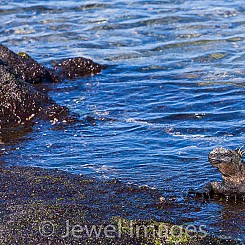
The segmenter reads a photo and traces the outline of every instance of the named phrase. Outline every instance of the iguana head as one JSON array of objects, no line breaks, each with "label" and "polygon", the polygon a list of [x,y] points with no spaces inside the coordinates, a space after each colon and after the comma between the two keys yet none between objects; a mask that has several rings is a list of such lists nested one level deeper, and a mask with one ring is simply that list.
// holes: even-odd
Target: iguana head
[{"label": "iguana head", "polygon": [[219,171],[222,175],[222,177],[225,181],[238,182],[245,176],[245,167],[244,163],[242,159],[243,155],[245,155],[245,151],[243,151],[239,148],[235,150],[230,150],[222,147],[218,147],[211,151],[208,157],[209,161],[213,166],[217,167]]}]

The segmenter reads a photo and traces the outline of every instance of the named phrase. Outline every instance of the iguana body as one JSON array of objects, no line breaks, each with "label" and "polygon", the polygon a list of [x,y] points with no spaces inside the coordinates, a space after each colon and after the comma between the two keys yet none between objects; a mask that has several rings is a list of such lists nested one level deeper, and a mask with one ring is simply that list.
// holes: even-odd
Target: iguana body
[{"label": "iguana body", "polygon": [[210,185],[212,191],[217,194],[221,194],[225,195],[230,196],[230,195],[240,197],[238,196],[245,197],[245,165],[242,159],[245,152],[240,149],[232,150],[227,149],[220,147],[211,151],[208,158],[210,163],[218,169],[222,176],[223,182],[211,182]]}]

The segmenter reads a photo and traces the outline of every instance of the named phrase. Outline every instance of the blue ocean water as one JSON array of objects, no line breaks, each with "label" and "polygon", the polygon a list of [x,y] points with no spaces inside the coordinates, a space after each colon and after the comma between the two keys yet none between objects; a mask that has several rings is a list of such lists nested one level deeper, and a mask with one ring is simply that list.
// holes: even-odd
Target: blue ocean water
[{"label": "blue ocean water", "polygon": [[[89,116],[96,118],[96,125],[72,125],[60,130],[45,122],[41,122],[34,127],[33,131],[24,136],[25,140],[13,146],[0,145],[0,149],[4,154],[3,160],[9,164],[16,164],[38,166],[46,168],[57,168],[71,172],[105,178],[117,178],[123,181],[171,191],[182,197],[190,188],[199,188],[209,181],[220,180],[220,174],[208,162],[207,158],[209,151],[218,146],[233,148],[243,145],[245,141],[245,113],[243,108],[245,95],[244,81],[245,73],[245,33],[245,8],[242,0],[234,1],[195,1],[187,0],[141,1],[119,0],[107,1],[9,1],[0,1],[0,42],[16,52],[24,51],[40,62],[48,66],[52,60],[56,59],[79,56],[90,58],[99,63],[110,65],[108,69],[97,75],[53,85],[49,94],[57,103],[67,106],[72,113],[76,113],[82,118]],[[245,222],[244,205],[233,207],[223,204],[211,203],[197,212],[188,215],[197,217],[197,222],[204,223],[215,233],[220,232],[225,236],[231,236],[245,240]],[[224,219],[229,225],[239,219],[239,227],[227,228]]]}]

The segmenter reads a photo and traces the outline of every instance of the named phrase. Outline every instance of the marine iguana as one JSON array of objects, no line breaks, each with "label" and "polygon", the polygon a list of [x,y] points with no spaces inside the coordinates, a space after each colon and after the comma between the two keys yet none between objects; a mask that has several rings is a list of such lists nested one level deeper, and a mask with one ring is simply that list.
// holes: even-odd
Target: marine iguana
[{"label": "marine iguana", "polygon": [[230,196],[235,198],[240,198],[245,199],[245,165],[242,158],[245,154],[245,152],[242,148],[238,148],[234,150],[227,149],[222,147],[218,147],[214,149],[209,153],[208,159],[212,166],[216,167],[221,174],[222,178],[222,182],[211,182],[205,186],[202,193],[191,190],[189,193],[194,194],[201,195],[205,197],[209,197],[214,194],[223,195],[228,197]]},{"label": "marine iguana", "polygon": [[222,147],[218,147],[210,152],[208,158],[210,163],[218,169],[222,176],[223,182],[210,182],[210,190],[217,194],[221,194],[229,196],[245,197],[245,165],[242,158],[245,154],[245,151],[242,150],[242,147],[234,150],[227,149]]}]

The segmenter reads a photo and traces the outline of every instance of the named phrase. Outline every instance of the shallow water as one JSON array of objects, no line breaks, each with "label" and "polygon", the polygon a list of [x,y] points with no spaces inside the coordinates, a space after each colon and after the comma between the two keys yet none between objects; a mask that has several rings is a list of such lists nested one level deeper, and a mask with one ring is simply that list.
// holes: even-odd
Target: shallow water
[{"label": "shallow water", "polygon": [[[216,146],[235,148],[244,144],[245,113],[243,109],[245,66],[244,35],[245,20],[244,15],[245,9],[243,1],[149,1],[62,1],[10,1],[0,2],[0,42],[15,51],[25,51],[44,65],[49,65],[52,60],[67,57],[82,56],[90,58],[99,63],[111,65],[108,69],[98,75],[74,81],[67,81],[53,86],[49,94],[58,103],[67,107],[82,118],[89,116],[95,117],[97,125],[72,125],[60,130],[42,121],[23,137],[28,139],[11,146],[2,144],[1,148],[4,155],[2,159],[9,164],[19,164],[63,169],[72,172],[105,178],[116,178],[141,185],[147,185],[175,193],[179,197],[183,196],[189,188],[201,187],[208,181],[220,179],[220,174],[207,162],[207,154]],[[245,240],[244,229],[245,221],[244,204],[212,203],[201,206],[199,211],[187,211],[181,215],[194,218],[196,223],[207,225],[210,232]],[[180,214],[173,214],[177,219]]]}]

